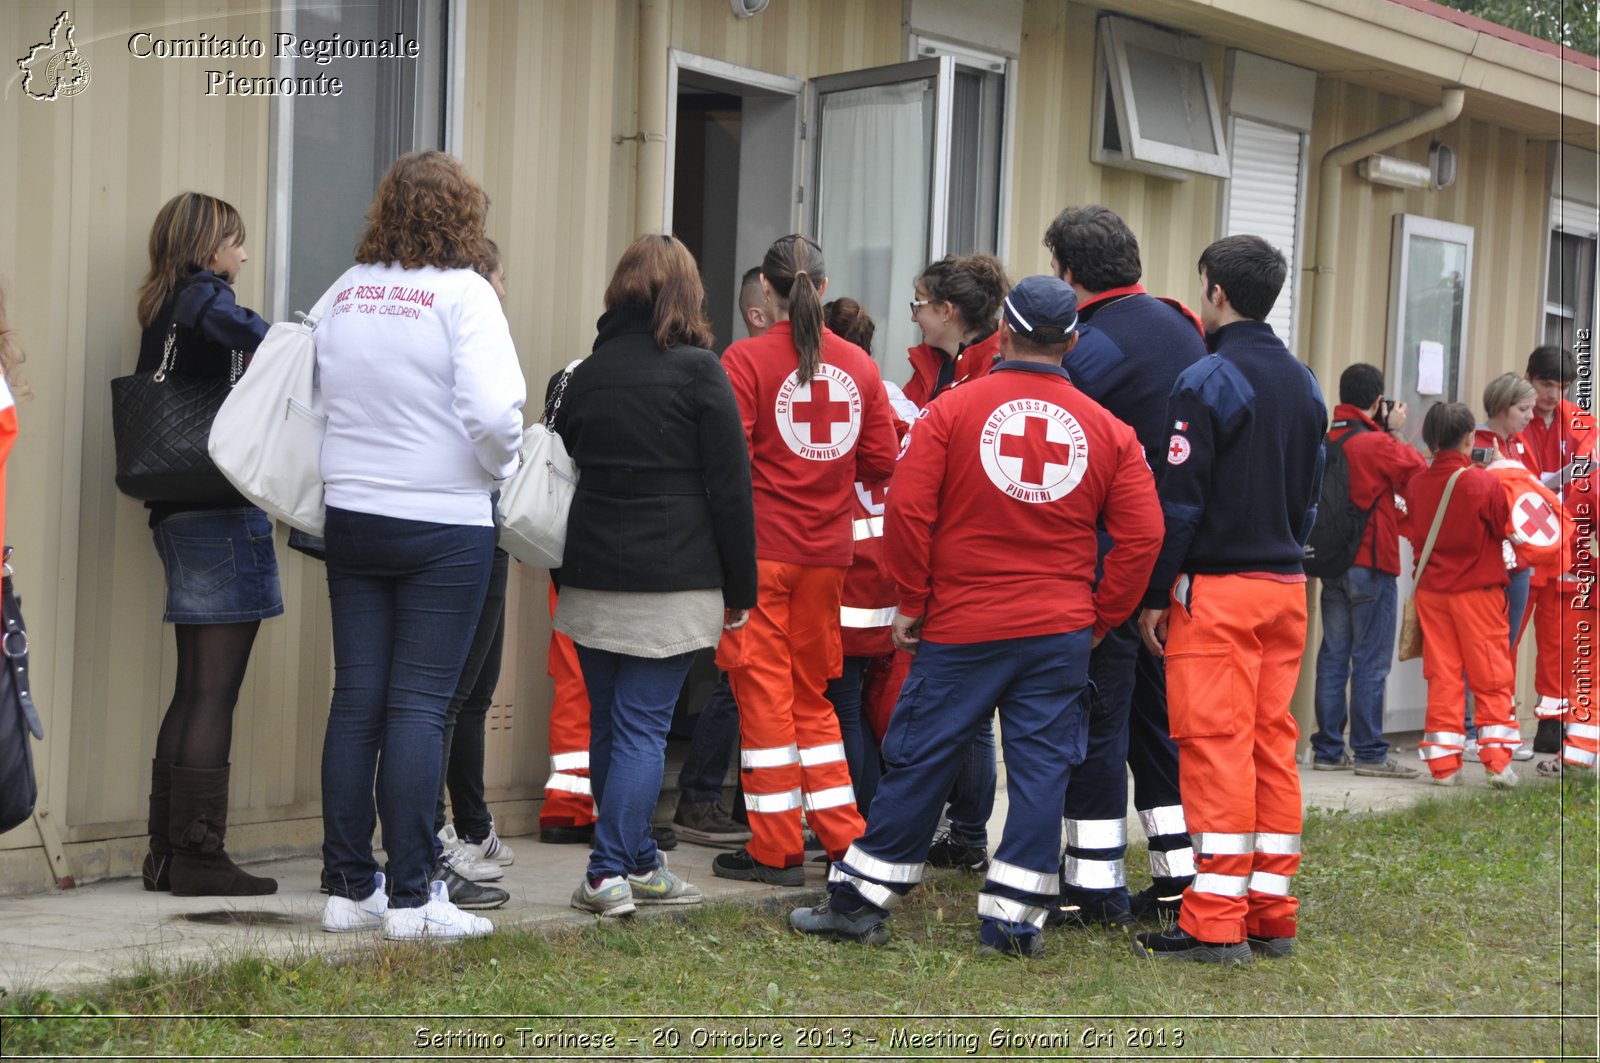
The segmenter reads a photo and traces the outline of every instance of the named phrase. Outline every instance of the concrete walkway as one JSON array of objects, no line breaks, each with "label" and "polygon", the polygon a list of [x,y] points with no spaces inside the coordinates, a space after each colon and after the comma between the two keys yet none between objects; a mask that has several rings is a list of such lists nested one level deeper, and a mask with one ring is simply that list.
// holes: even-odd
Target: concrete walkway
[{"label": "concrete walkway", "polygon": [[[374,935],[329,935],[320,929],[320,914],[326,897],[318,891],[320,858],[305,857],[251,865],[251,870],[278,878],[279,892],[266,898],[181,898],[144,891],[137,878],[101,882],[60,893],[0,899],[0,984],[13,993],[34,989],[68,991],[151,964],[160,968],[225,961],[252,954],[283,957],[310,951],[349,955],[374,948]],[[500,927],[581,926],[594,918],[568,907],[568,899],[586,865],[586,846],[542,845],[532,838],[509,838],[518,858],[498,884],[512,894],[508,906],[485,914]],[[1316,772],[1302,765],[1301,778],[1306,807],[1362,812],[1405,807],[1426,797],[1450,793],[1427,784],[1427,778],[1396,780],[1358,777],[1349,772]],[[718,850],[682,842],[669,856],[670,867],[701,888],[708,900],[765,901],[800,898],[823,888],[825,866],[809,864],[806,891],[728,881],[712,876],[710,865]],[[991,843],[998,840],[1007,805],[1002,784],[991,826]],[[1483,770],[1470,763],[1464,772],[1468,788],[1485,786]],[[1403,763],[1416,764],[1414,739],[1394,752]],[[1129,838],[1142,839],[1142,832],[1130,807]],[[1524,780],[1534,782],[1533,762],[1516,765]],[[1135,885],[1144,879],[1143,869],[1133,868]]]}]

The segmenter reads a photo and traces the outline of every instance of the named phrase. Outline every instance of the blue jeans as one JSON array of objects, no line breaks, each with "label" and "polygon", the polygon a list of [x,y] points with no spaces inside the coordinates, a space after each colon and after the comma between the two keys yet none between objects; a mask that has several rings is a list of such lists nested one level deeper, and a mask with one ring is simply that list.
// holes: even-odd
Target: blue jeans
[{"label": "blue jeans", "polygon": [[1396,634],[1396,577],[1371,568],[1353,565],[1343,576],[1323,580],[1321,593],[1322,641],[1317,656],[1314,701],[1317,729],[1310,739],[1315,760],[1335,763],[1344,756],[1344,731],[1348,716],[1352,758],[1358,763],[1381,763],[1388,757],[1389,745],[1383,737],[1384,698]]},{"label": "blue jeans", "polygon": [[987,824],[993,812],[997,778],[996,749],[994,729],[994,716],[992,712],[984,717],[964,757],[948,794],[946,815],[952,838],[974,848],[987,848]]},{"label": "blue jeans", "polygon": [[[1515,648],[1530,594],[1531,567],[1509,573],[1510,581],[1506,589],[1510,640],[1514,663]],[[1476,740],[1477,731],[1475,726],[1473,698],[1469,688],[1465,699],[1464,732],[1469,740]]]},{"label": "blue jeans", "polygon": [[494,528],[430,523],[329,508],[325,534],[335,662],[335,679],[322,763],[325,874],[333,895],[357,899],[371,895],[376,868],[371,845],[375,817],[381,819],[394,907],[415,907],[426,903],[434,848],[433,818],[441,768],[444,718],[466,658],[490,574]]},{"label": "blue jeans", "polygon": [[662,784],[666,741],[679,691],[695,654],[688,652],[664,658],[643,658],[580,645],[576,647],[591,705],[590,779],[597,815],[588,873],[591,879],[647,872],[659,866],[659,857],[648,827]]},{"label": "blue jeans", "polygon": [[[484,775],[486,718],[501,671],[505,621],[505,603],[510,555],[497,547],[494,551],[490,577],[465,664],[447,712],[444,727],[443,754],[444,769],[436,803],[434,825],[436,835],[446,824],[446,792],[448,788],[456,833],[462,840],[477,843],[486,839],[493,824],[484,796]],[[442,852],[442,843],[435,848],[436,859]]]},{"label": "blue jeans", "polygon": [[715,688],[697,717],[689,751],[680,769],[679,776],[680,804],[697,804],[723,801],[723,789],[734,753],[739,741],[739,723],[738,712],[726,673],[721,673]]},{"label": "blue jeans", "polygon": [[837,716],[855,796],[857,811],[866,818],[881,775],[880,755],[877,739],[863,713],[863,693],[868,667],[876,658],[856,656],[844,656],[842,676],[829,680],[825,693]]}]

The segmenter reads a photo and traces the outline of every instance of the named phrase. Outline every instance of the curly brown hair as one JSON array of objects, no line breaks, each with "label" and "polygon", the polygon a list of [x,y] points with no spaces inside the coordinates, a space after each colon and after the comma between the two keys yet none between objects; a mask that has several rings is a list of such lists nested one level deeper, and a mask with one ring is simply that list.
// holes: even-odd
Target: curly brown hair
[{"label": "curly brown hair", "polygon": [[464,268],[488,274],[493,257],[483,228],[489,200],[484,190],[459,161],[442,151],[402,154],[382,178],[367,216],[368,226],[357,247],[354,260],[364,264],[394,264],[410,270],[430,266],[443,269]]}]

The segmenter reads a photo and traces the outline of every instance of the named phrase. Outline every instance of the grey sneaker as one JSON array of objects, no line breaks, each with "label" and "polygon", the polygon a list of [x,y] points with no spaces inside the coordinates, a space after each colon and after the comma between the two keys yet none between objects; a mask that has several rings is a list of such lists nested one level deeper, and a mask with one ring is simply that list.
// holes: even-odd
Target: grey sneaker
[{"label": "grey sneaker", "polygon": [[646,875],[629,875],[627,881],[634,904],[685,905],[702,903],[703,897],[701,891],[669,870],[663,858],[661,863]]},{"label": "grey sneaker", "polygon": [[601,880],[599,886],[591,886],[586,877],[571,896],[570,906],[603,917],[620,917],[633,914],[636,910],[633,892],[627,879],[621,876],[610,876]]},{"label": "grey sneaker", "polygon": [[1337,761],[1314,759],[1312,765],[1313,771],[1341,771],[1352,770],[1352,758],[1345,752]]},{"label": "grey sneaker", "polygon": [[735,849],[750,841],[752,836],[750,829],[735,822],[720,802],[708,802],[680,803],[673,819],[673,825],[679,837],[708,846]]},{"label": "grey sneaker", "polygon": [[883,916],[874,909],[866,908],[852,914],[844,914],[833,910],[827,900],[815,907],[800,907],[791,911],[789,921],[792,929],[806,934],[840,938],[874,946],[887,943],[889,935]]},{"label": "grey sneaker", "polygon": [[1391,757],[1379,762],[1364,763],[1356,762],[1353,769],[1355,775],[1368,777],[1415,778],[1420,774],[1418,769],[1401,764]]}]

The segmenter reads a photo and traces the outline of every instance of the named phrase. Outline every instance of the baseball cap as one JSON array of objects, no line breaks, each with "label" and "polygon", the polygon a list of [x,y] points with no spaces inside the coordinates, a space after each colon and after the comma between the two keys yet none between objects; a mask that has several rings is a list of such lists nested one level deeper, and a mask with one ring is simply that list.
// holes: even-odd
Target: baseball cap
[{"label": "baseball cap", "polygon": [[1077,301],[1074,289],[1058,278],[1046,275],[1035,275],[1024,278],[1011,289],[1003,303],[1005,317],[1013,332],[1036,343],[1045,344],[1064,343],[1077,328]]}]

